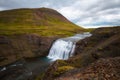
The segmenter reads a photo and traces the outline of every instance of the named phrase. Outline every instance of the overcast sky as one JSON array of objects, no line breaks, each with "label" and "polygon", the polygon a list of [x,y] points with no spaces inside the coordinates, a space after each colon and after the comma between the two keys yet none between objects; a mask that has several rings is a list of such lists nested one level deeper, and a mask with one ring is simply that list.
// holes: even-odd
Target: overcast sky
[{"label": "overcast sky", "polygon": [[45,7],[54,9],[58,11],[68,19],[78,25],[82,26],[86,28],[93,27],[105,26],[109,26],[120,25],[120,0],[0,0],[0,10],[4,10],[20,8],[36,8]]}]

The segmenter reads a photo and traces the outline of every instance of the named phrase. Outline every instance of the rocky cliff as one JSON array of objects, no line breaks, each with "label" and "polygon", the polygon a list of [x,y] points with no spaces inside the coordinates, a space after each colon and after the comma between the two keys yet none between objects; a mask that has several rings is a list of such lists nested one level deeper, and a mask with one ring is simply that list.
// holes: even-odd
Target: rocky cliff
[{"label": "rocky cliff", "polygon": [[57,37],[40,37],[39,35],[31,34],[32,35],[28,34],[30,35],[20,35],[4,36],[0,36],[0,66],[10,63],[22,58],[30,58],[37,57],[46,56],[49,52],[49,50],[51,46],[55,39],[56,41]]}]

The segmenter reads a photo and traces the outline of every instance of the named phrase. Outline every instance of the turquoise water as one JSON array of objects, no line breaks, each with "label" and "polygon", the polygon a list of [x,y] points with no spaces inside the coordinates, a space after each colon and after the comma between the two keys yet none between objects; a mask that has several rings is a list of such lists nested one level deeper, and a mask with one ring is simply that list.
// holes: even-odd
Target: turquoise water
[{"label": "turquoise water", "polygon": [[[26,62],[25,66],[28,70],[33,72],[34,73],[35,72],[36,73],[39,72],[40,73],[44,71],[45,71],[45,70],[50,64],[50,63],[54,62],[52,61],[46,57],[40,57],[42,58],[38,58],[34,60],[27,62]],[[36,72],[36,71],[37,71],[37,72]]]}]

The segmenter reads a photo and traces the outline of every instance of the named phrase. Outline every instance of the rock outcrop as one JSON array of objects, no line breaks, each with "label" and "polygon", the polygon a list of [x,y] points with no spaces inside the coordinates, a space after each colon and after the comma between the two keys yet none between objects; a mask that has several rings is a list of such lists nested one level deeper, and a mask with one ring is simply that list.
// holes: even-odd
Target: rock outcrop
[{"label": "rock outcrop", "polygon": [[117,57],[113,58],[101,59],[94,63],[93,63],[87,67],[83,69],[79,70],[80,69],[76,70],[73,70],[69,72],[66,73],[59,78],[55,79],[56,80],[116,80],[120,79],[120,57]]}]

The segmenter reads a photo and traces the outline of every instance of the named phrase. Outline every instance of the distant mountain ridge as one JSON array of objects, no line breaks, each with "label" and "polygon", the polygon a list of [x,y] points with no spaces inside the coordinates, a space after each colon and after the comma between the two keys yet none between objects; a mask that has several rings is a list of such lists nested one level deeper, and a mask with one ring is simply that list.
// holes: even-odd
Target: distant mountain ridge
[{"label": "distant mountain ridge", "polygon": [[81,31],[85,30],[84,29],[74,24],[68,20],[63,16],[55,10],[47,8],[39,8],[29,9],[25,8],[23,9],[16,9],[12,10],[0,11],[0,34],[8,34],[6,35],[13,34],[35,33],[39,34],[43,36],[62,35],[71,35],[77,32]]}]

